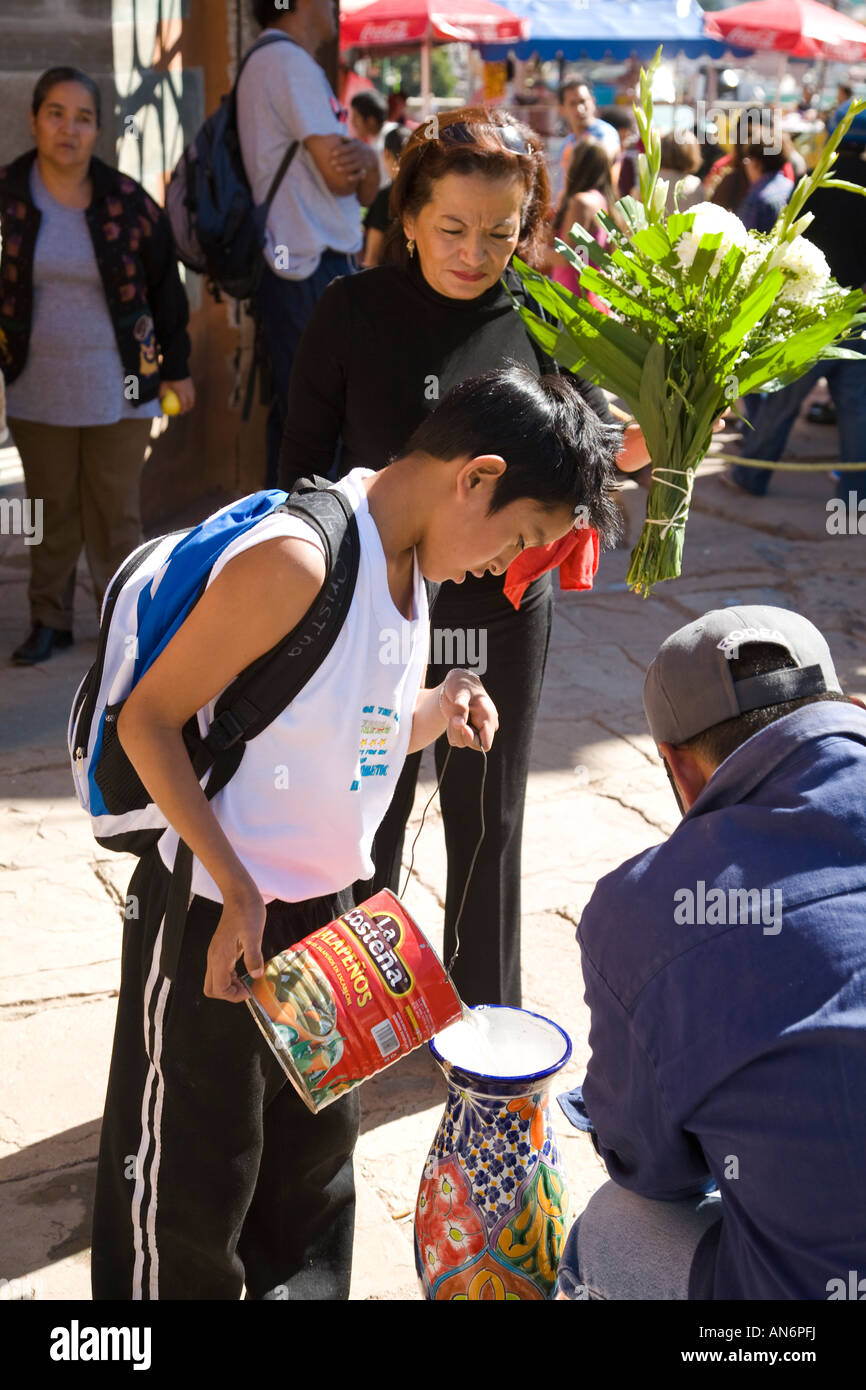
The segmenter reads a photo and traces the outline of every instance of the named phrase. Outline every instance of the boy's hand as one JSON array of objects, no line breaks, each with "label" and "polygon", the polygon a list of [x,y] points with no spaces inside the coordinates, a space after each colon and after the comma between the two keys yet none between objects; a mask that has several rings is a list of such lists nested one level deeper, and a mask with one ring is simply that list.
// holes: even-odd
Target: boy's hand
[{"label": "boy's hand", "polygon": [[249,995],[240,979],[235,968],[240,955],[244,956],[248,974],[255,976],[262,975],[264,967],[261,946],[266,914],[265,905],[257,889],[236,898],[225,900],[220,920],[209,945],[204,991],[205,996],[230,1002],[244,1002]]},{"label": "boy's hand", "polygon": [[456,747],[472,747],[489,751],[495,733],[499,726],[498,712],[478,676],[468,670],[456,669],[449,672],[443,684],[439,699],[440,708],[447,721],[446,732],[449,743]]}]

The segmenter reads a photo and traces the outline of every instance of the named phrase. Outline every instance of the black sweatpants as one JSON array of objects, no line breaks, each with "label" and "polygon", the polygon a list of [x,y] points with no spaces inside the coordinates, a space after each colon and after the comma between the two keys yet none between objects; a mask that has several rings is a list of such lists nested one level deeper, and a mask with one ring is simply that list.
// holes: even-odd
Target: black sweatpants
[{"label": "black sweatpants", "polygon": [[[433,610],[433,656],[438,652],[434,629],[475,630],[464,650],[478,656],[482,632],[486,646],[486,670],[479,674],[498,711],[501,724],[489,754],[484,799],[485,834],[459,925],[459,952],[451,975],[464,1002],[520,1006],[521,847],[525,798],[531,750],[552,622],[552,585],[549,573],[529,587],[517,612],[503,594],[502,584],[466,579],[463,585],[443,584]],[[483,758],[473,750],[454,749],[440,791],[447,856],[444,958],[447,965],[455,946],[455,924],[475,848],[481,832],[480,799]],[[412,810],[421,754],[408,758],[374,844],[375,877],[369,884],[355,884],[357,900],[387,885],[397,892],[406,825]],[[435,663],[428,668],[428,688],[440,684],[451,666]],[[450,745],[444,735],[435,744],[436,771],[440,774]]]},{"label": "black sweatpants", "polygon": [[[307,1110],[266,1044],[247,1006],[207,998],[203,995],[207,949],[221,913],[220,905],[199,897],[191,899],[176,978],[171,983],[158,971],[168,874],[155,849],[141,859],[130,882],[123,945],[120,997],[99,1155],[92,1242],[93,1299],[239,1299],[244,1284],[251,1299],[346,1299],[349,1291],[354,1218],[353,1151],[359,1127],[359,1096],[354,1090],[316,1115]],[[266,959],[349,909],[350,892],[299,904],[269,903],[263,946]]]}]

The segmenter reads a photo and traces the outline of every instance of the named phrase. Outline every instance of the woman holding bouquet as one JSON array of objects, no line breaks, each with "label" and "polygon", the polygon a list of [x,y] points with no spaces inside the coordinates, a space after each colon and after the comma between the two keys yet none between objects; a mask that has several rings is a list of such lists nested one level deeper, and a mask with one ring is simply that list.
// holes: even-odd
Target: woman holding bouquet
[{"label": "woman holding bouquet", "polygon": [[[293,369],[280,469],[282,487],[309,471],[332,476],[339,444],[339,476],[358,466],[382,469],[449,388],[467,377],[516,361],[543,375],[553,364],[530,339],[502,281],[525,303],[525,292],[508,265],[514,253],[537,265],[550,196],[543,147],[533,134],[500,111],[466,108],[418,127],[403,152],[390,203],[394,219],[385,247],[385,263],[360,275],[334,280],[321,298],[300,343]],[[552,587],[542,551],[536,573],[516,610],[505,594],[504,573],[472,573],[460,585],[444,584],[436,606],[436,629],[469,632],[486,658],[483,678],[501,714],[501,733],[489,758],[484,795],[485,834],[463,911],[460,951],[453,974],[466,1002],[520,1004],[520,845],[529,755],[551,627]],[[480,831],[481,759],[455,758],[443,782],[441,796],[448,859],[445,958],[453,952],[455,922]],[[405,827],[412,806],[419,759],[410,757],[374,846],[377,877],[369,889],[397,885]],[[648,458],[640,431],[629,428],[620,466],[639,468]],[[617,424],[601,391],[574,377],[575,386],[594,411],[612,427]],[[594,520],[602,535],[611,529],[612,505]],[[446,748],[437,746],[437,765],[441,768]]]}]

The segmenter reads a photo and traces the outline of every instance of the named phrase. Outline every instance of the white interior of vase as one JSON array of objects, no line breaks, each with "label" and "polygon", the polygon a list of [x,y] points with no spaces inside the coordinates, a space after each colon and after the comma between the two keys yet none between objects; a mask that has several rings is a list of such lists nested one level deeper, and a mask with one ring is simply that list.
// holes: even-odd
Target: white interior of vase
[{"label": "white interior of vase", "polygon": [[568,1044],[557,1028],[548,1021],[516,1008],[487,1008],[480,1006],[466,1011],[466,1016],[435,1036],[432,1043],[443,1059],[464,1070],[480,1076],[511,1077],[531,1076],[547,1071],[563,1059]]}]

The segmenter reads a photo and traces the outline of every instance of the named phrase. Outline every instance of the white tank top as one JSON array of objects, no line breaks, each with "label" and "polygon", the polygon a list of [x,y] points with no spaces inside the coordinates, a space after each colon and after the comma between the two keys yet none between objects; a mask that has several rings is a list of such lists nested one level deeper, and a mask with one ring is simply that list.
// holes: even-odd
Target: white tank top
[{"label": "white tank top", "polygon": [[[386,560],[379,534],[370,514],[362,481],[373,471],[357,468],[336,485],[354,508],[360,536],[360,562],[355,590],[346,620],[326,660],[295,699],[262,733],[248,742],[238,770],[210,804],[236,853],[261,891],[264,900],[302,901],[342,889],[373,874],[372,841],[387,809],[407,753],[416,698],[424,680],[429,646],[429,620],[426,590],[415,556],[414,568],[414,620],[406,620],[396,608],[388,587]],[[324,554],[322,542],[310,524],[284,513],[276,513],[227,547],[211,571],[209,585],[231,559],[255,544],[289,535],[310,541]],[[201,863],[193,858],[192,892],[221,903],[222,893]],[[158,849],[167,868],[173,866],[179,835],[170,826],[160,839]],[[207,734],[219,694],[197,715],[201,732]]]}]

